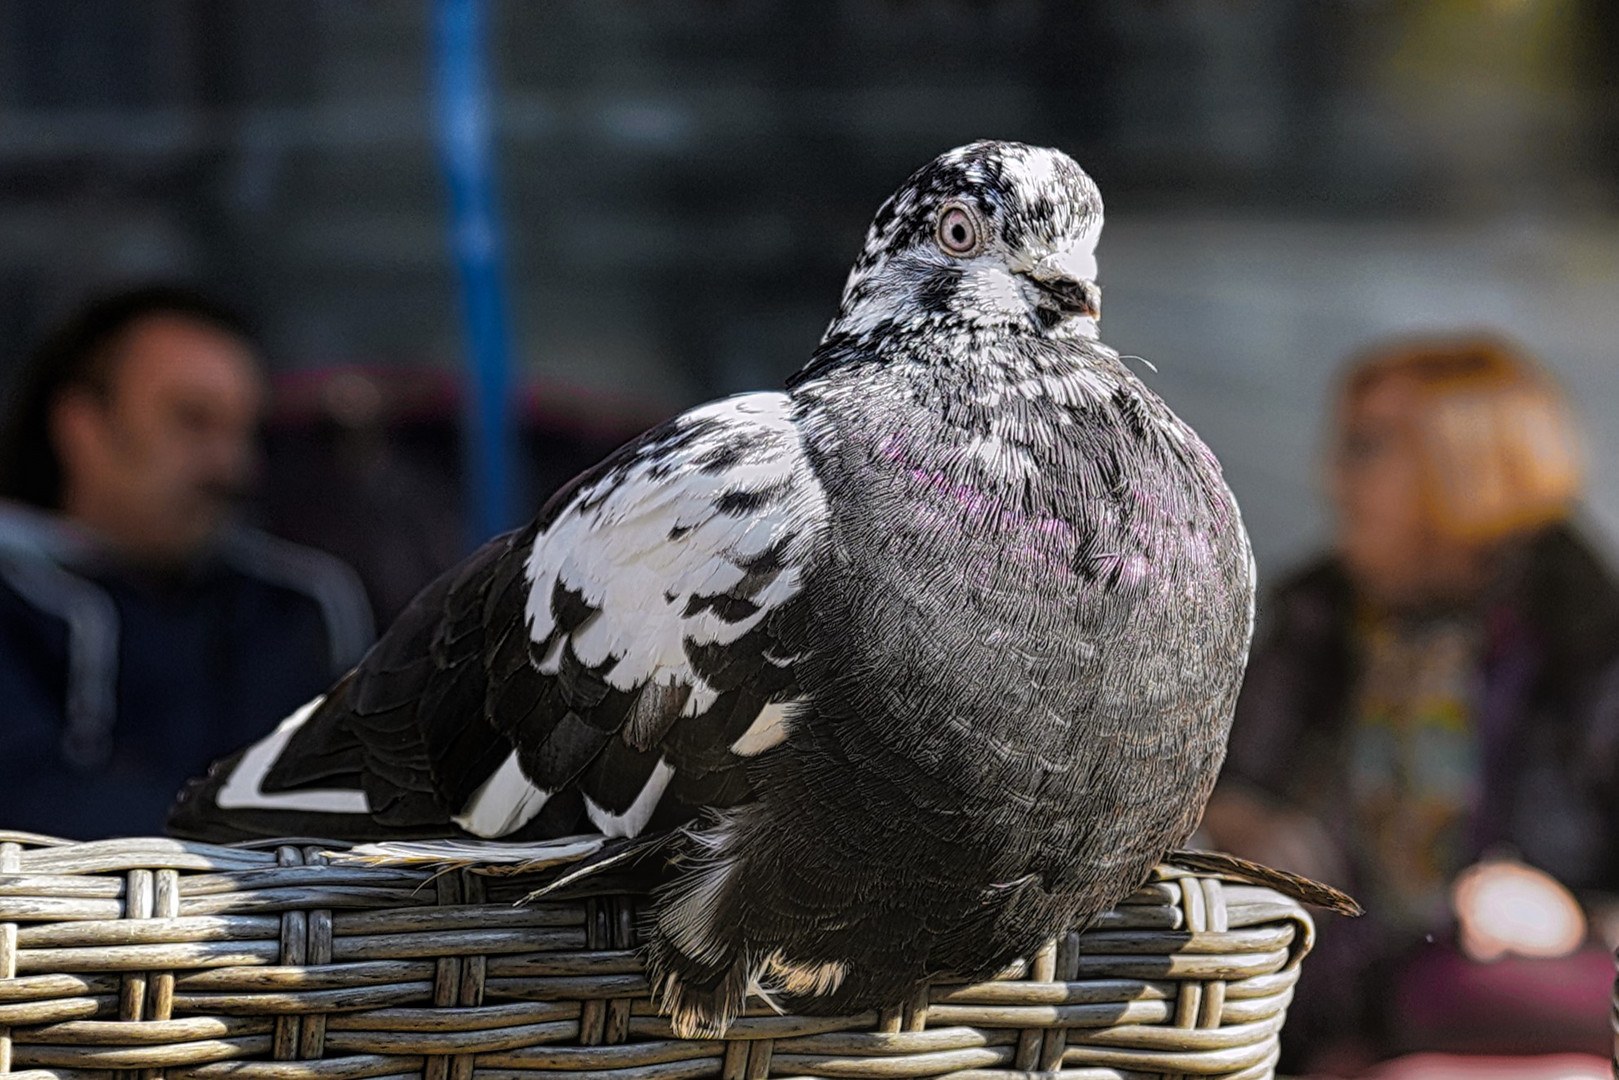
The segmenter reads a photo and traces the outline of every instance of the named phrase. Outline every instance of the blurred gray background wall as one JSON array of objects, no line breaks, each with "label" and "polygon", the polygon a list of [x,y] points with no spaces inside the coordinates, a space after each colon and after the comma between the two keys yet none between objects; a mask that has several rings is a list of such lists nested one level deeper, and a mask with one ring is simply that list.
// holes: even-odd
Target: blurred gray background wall
[{"label": "blurred gray background wall", "polygon": [[[1593,463],[1592,520],[1619,536],[1619,5],[1602,0],[1096,0],[888,0],[884,2],[508,0],[491,4],[500,178],[518,359],[546,412],[617,434],[717,393],[775,384],[805,359],[829,316],[869,214],[907,172],[947,147],[985,135],[1059,145],[1096,176],[1110,210],[1101,253],[1106,341],[1157,366],[1142,373],[1215,446],[1246,509],[1264,572],[1273,576],[1324,535],[1316,484],[1324,409],[1341,359],[1383,333],[1485,328],[1514,335],[1566,381],[1586,423]],[[332,0],[0,0],[0,370],[14,363],[41,329],[93,288],[163,276],[205,283],[256,313],[282,375],[360,363],[403,373],[454,372],[463,349],[432,128],[430,5]]]}]

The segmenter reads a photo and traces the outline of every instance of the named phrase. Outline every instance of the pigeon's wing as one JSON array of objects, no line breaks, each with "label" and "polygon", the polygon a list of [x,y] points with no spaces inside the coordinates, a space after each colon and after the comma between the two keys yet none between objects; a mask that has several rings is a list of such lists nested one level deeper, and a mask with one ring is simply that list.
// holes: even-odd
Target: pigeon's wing
[{"label": "pigeon's wing", "polygon": [[730,805],[749,797],[745,764],[784,739],[797,686],[783,640],[795,638],[801,579],[825,534],[826,506],[784,394],[749,394],[701,407],[645,434],[560,491],[530,526],[496,539],[422,592],[354,671],[256,745],[218,765],[184,794],[169,824],[178,833],[208,838],[291,835],[384,839],[465,834],[527,840],[593,831],[620,838],[689,820],[702,807]]}]

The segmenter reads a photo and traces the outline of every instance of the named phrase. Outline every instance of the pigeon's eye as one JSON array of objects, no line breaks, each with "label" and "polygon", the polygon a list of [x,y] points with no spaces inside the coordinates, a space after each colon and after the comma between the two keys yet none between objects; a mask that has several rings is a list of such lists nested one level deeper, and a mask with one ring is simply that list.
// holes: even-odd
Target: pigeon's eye
[{"label": "pigeon's eye", "polygon": [[963,203],[946,203],[939,214],[936,233],[938,244],[945,253],[957,257],[964,257],[976,254],[980,247],[982,231],[978,215]]}]

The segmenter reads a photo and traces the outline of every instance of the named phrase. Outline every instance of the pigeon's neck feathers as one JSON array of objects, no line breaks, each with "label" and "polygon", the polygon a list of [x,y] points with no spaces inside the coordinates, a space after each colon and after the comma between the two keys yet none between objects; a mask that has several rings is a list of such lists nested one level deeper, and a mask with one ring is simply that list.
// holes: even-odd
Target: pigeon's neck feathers
[{"label": "pigeon's neck feathers", "polygon": [[1015,396],[1019,388],[1044,394],[1038,387],[1052,381],[1085,388],[1087,393],[1106,395],[1121,382],[1135,382],[1114,351],[1094,338],[1094,322],[1090,332],[1059,336],[1032,333],[1022,327],[967,323],[936,316],[913,324],[882,326],[860,335],[833,324],[806,366],[789,378],[787,385],[796,397],[816,386],[861,383],[883,371],[885,381],[899,380],[925,390],[922,397],[955,396],[951,388],[973,394],[989,391],[996,397]]},{"label": "pigeon's neck feathers", "polygon": [[1111,431],[1142,452],[1186,459],[1197,473],[1218,476],[1218,466],[1202,443],[1124,363],[1115,351],[1096,341],[1058,342],[1006,337],[947,354],[928,347],[904,348],[892,341],[880,349],[858,349],[846,343],[829,342],[791,383],[791,396],[810,444],[850,437],[883,439],[894,430],[929,432],[938,461],[975,459],[991,465],[1004,465],[1016,447],[1025,449],[1033,470],[996,468],[990,471],[1019,480],[1044,474],[1043,484],[1067,473],[1074,446],[1090,446],[1100,431]]},{"label": "pigeon's neck feathers", "polygon": [[[873,367],[903,366],[916,368],[918,376],[947,380],[973,377],[968,373],[980,369],[995,379],[1006,357],[1064,349],[1073,344],[1089,345],[1110,356],[1112,352],[1097,342],[1095,320],[1074,319],[1058,333],[1040,332],[1014,322],[964,321],[947,313],[932,313],[905,320],[886,319],[870,326],[847,322],[841,316],[831,324],[807,364],[787,380],[789,389],[832,376],[842,368],[852,372]],[[931,375],[924,369],[939,369]]]},{"label": "pigeon's neck feathers", "polygon": [[852,284],[843,304],[823,335],[821,345],[838,342],[857,348],[884,351],[911,348],[916,340],[924,340],[932,347],[971,347],[999,341],[1030,340],[1060,341],[1097,340],[1098,320],[1088,317],[1069,317],[1057,326],[1042,327],[1037,320],[1035,303],[1025,293],[1029,285],[995,269],[983,267],[949,276],[936,275],[932,283],[915,290],[922,294],[919,300],[906,293],[891,297],[865,292]]}]

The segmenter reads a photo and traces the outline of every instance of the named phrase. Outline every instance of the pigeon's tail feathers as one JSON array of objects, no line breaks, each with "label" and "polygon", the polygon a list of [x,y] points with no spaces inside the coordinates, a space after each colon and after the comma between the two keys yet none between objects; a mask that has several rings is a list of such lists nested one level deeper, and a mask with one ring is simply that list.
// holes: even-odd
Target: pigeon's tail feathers
[{"label": "pigeon's tail feathers", "polygon": [[1223,852],[1199,850],[1176,850],[1164,860],[1171,865],[1185,869],[1235,878],[1245,882],[1270,888],[1301,903],[1326,909],[1346,916],[1358,917],[1365,911],[1354,898],[1340,890],[1300,875],[1270,867]]},{"label": "pigeon's tail feathers", "polygon": [[229,842],[285,836],[317,836],[336,840],[372,837],[377,830],[367,795],[361,786],[360,745],[342,723],[347,680],[293,712],[265,737],[235,755],[216,763],[207,775],[188,784],[171,811],[166,827],[171,835],[211,842]]},{"label": "pigeon's tail feathers", "polygon": [[[350,697],[355,675],[351,672],[328,690],[294,712],[270,736],[251,747],[250,752],[268,744],[279,744],[279,752],[266,756],[261,781],[262,793],[283,793],[304,789],[333,788],[350,792],[361,792],[360,779],[364,764],[362,744],[346,722],[351,710]],[[236,798],[247,802],[249,797],[244,789]],[[285,738],[275,738],[281,728],[287,729]]]}]

